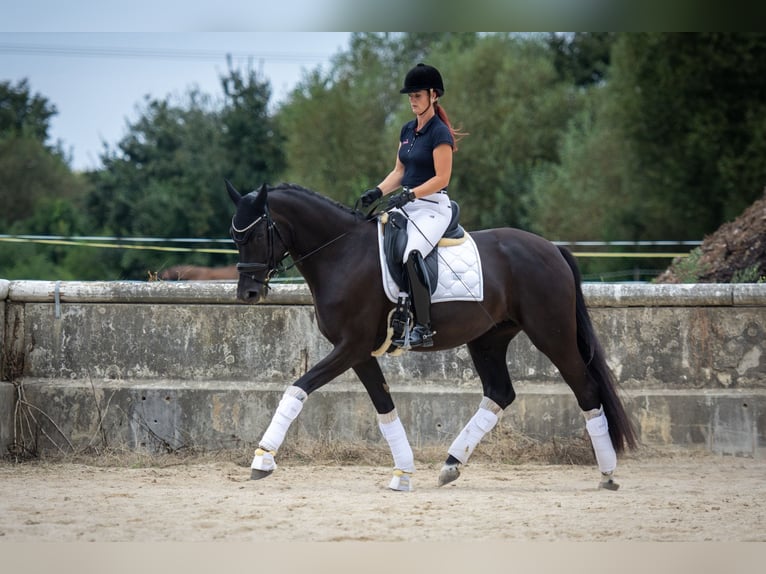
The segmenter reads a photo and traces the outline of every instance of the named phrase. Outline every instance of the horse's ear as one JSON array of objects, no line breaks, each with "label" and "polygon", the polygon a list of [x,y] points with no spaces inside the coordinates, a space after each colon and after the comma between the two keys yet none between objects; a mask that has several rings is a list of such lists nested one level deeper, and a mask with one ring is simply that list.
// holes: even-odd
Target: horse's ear
[{"label": "horse's ear", "polygon": [[225,179],[225,183],[227,191],[231,199],[235,205],[238,205],[241,199],[241,195],[231,183],[228,179]]},{"label": "horse's ear", "polygon": [[266,184],[262,184],[256,192],[256,199],[254,204],[254,208],[256,211],[256,213],[265,213],[265,209],[267,200],[268,188]]}]

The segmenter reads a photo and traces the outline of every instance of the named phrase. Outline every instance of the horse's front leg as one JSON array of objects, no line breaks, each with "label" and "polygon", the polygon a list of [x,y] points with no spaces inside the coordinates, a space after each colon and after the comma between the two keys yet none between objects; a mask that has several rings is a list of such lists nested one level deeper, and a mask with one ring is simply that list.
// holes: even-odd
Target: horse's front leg
[{"label": "horse's front leg", "polygon": [[277,467],[275,460],[276,453],[281,446],[290,426],[300,413],[309,394],[343,373],[350,367],[352,362],[348,357],[352,355],[346,347],[336,346],[327,356],[309,370],[284,392],[276,411],[257,448],[251,466],[251,478],[255,480],[269,476]]},{"label": "horse's front leg", "polygon": [[378,413],[378,425],[391,450],[394,462],[394,475],[389,485],[391,490],[408,492],[412,490],[412,475],[415,469],[414,456],[403,425],[399,417],[378,362],[373,356],[365,361],[353,367],[355,372],[365,387]]}]

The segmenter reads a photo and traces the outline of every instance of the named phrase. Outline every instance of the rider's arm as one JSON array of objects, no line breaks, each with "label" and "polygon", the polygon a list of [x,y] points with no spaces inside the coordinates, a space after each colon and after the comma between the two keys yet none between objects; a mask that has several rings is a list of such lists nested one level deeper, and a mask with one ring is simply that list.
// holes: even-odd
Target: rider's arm
[{"label": "rider's arm", "polygon": [[449,184],[451,176],[453,152],[452,146],[446,143],[434,147],[433,154],[435,176],[426,181],[411,190],[417,197],[423,197],[439,191],[446,188]]}]

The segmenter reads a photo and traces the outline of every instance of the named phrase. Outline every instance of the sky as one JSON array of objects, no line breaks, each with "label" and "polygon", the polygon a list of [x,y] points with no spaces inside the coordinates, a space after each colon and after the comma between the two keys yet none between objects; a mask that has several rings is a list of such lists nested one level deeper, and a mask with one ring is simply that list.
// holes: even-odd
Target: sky
[{"label": "sky", "polygon": [[148,94],[151,98],[182,97],[192,88],[215,97],[221,97],[220,77],[228,72],[226,54],[231,54],[234,65],[245,66],[250,62],[272,86],[272,105],[284,98],[308,72],[320,67],[326,70],[332,57],[347,49],[351,33],[346,32],[262,31],[236,32],[103,32],[8,31],[0,30],[0,82],[10,81],[13,85],[26,78],[32,93],[45,97],[59,111],[50,121],[51,144],[60,141],[75,170],[98,169],[105,144],[112,148],[127,132],[127,122],[138,120],[140,107]]}]

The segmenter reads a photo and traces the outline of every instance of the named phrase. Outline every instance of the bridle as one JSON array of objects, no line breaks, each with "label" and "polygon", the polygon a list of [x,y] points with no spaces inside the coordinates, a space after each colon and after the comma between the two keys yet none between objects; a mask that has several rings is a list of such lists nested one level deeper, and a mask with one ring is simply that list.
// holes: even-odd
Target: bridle
[{"label": "bridle", "polygon": [[[282,264],[289,254],[287,250],[277,259],[275,247],[275,236],[279,239],[284,247],[286,244],[271,216],[268,205],[264,205],[264,214],[255,219],[252,223],[241,229],[236,228],[233,217],[230,230],[230,235],[235,244],[239,246],[248,243],[257,224],[262,220],[266,219],[267,241],[268,248],[267,257],[267,263],[248,262],[244,263],[240,262],[236,265],[238,273],[257,283],[268,287],[269,280],[276,274],[283,273],[291,269],[304,260],[347,235],[348,231],[343,233],[295,260],[291,264],[286,266]],[[255,273],[266,269],[266,277],[262,281],[256,277]]]},{"label": "bridle", "polygon": [[[247,277],[258,284],[267,285],[272,276],[276,273],[281,273],[293,267],[295,263],[285,268],[282,263],[289,253],[286,251],[277,259],[275,248],[275,237],[278,237],[284,247],[284,242],[274,221],[271,217],[268,206],[264,206],[264,214],[242,229],[236,228],[233,217],[230,230],[230,235],[235,244],[240,246],[249,242],[256,226],[261,220],[266,219],[267,244],[268,246],[267,263],[248,262],[244,263],[238,262],[236,267],[239,274]],[[257,278],[255,273],[266,269],[266,277],[262,280]]]}]

